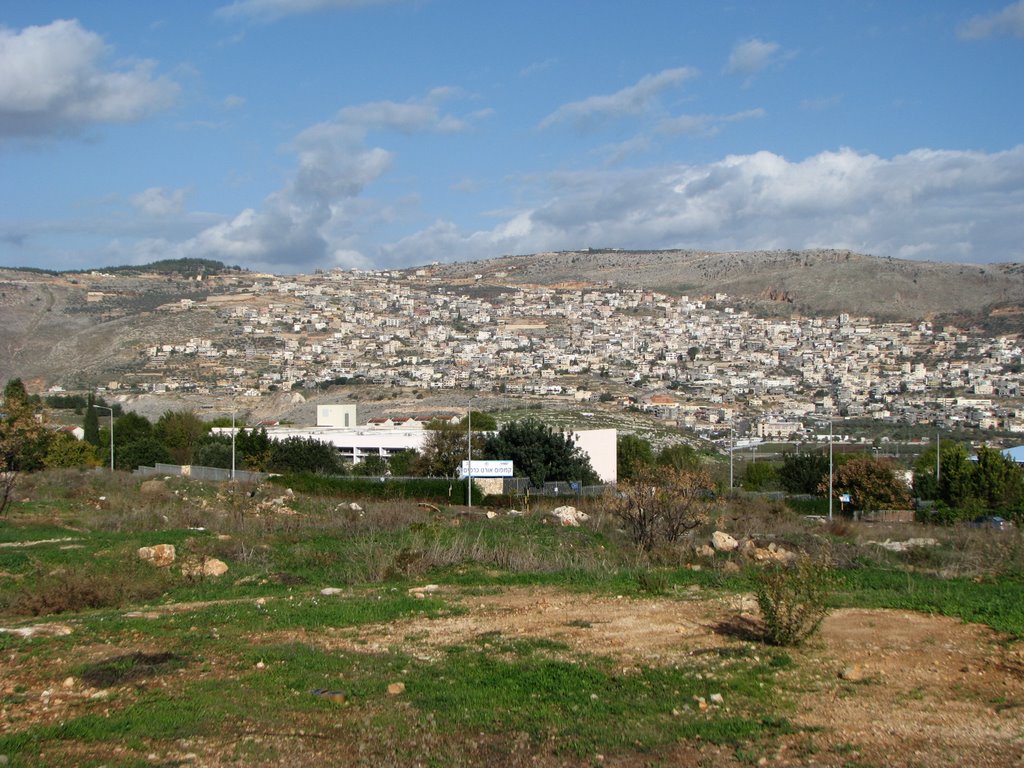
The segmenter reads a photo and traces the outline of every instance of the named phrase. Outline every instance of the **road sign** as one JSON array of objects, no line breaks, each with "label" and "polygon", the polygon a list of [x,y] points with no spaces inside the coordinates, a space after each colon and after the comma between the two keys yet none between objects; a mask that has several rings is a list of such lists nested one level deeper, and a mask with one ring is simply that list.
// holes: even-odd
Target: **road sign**
[{"label": "road sign", "polygon": [[513,477],[513,460],[474,460],[471,462],[463,460],[461,464],[459,477],[463,479],[471,472],[471,476],[475,478],[496,477]]}]

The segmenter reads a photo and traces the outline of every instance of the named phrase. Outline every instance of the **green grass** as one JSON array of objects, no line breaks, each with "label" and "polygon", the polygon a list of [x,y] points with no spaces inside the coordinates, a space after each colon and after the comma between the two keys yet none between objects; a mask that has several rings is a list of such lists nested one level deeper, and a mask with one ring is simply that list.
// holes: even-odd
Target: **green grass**
[{"label": "green grass", "polygon": [[[202,679],[166,690],[148,691],[108,716],[90,712],[57,725],[39,726],[0,737],[0,754],[25,755],[62,746],[106,742],[144,751],[181,738],[295,729],[326,732],[337,726],[338,706],[311,693],[317,689],[345,690],[349,698],[347,719],[361,722],[373,732],[415,729],[433,723],[445,741],[480,731],[506,737],[525,733],[533,747],[555,743],[557,752],[583,757],[595,753],[649,751],[685,739],[737,745],[793,730],[779,714],[775,674],[786,665],[771,656],[760,661],[747,654],[725,660],[713,682],[698,677],[696,668],[657,668],[624,674],[610,658],[571,655],[559,642],[486,636],[471,647],[450,647],[438,662],[421,661],[400,653],[331,652],[305,643],[290,642],[241,648],[227,657],[228,679]],[[174,666],[203,667],[201,658],[186,662],[174,656],[163,668],[146,672],[173,678]],[[701,712],[693,697],[708,697],[721,692],[727,704]],[[103,672],[130,676],[137,661],[130,658],[111,665]],[[399,698],[388,697],[385,687],[393,681],[404,681],[407,691]]]},{"label": "green grass", "polygon": [[883,608],[897,608],[960,618],[966,622],[983,624],[1017,639],[1024,638],[1024,580],[1017,578],[1002,578],[978,582],[972,579],[944,579],[923,574],[873,568],[841,572],[839,579],[839,588],[832,602],[838,607]]}]

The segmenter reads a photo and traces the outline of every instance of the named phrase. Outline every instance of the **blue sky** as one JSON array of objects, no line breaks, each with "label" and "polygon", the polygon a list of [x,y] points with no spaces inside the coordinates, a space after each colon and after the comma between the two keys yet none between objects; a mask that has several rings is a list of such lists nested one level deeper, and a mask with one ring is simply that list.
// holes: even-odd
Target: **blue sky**
[{"label": "blue sky", "polygon": [[0,264],[69,269],[197,256],[279,273],[338,267],[400,266],[589,247],[728,250],[835,247],[894,257],[982,263],[1024,259],[1024,0],[858,0],[690,0],[573,0],[227,0],[200,2],[6,0],[0,8]]}]

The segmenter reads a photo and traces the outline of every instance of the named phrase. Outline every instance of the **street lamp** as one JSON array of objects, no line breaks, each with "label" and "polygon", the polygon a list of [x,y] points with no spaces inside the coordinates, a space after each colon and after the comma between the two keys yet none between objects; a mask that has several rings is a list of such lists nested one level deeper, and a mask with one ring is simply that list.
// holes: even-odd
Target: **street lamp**
[{"label": "street lamp", "polygon": [[114,472],[114,438],[113,415],[113,411],[112,407],[103,406],[94,404],[92,407],[107,410],[109,411],[110,455],[110,471]]},{"label": "street lamp", "polygon": [[467,507],[472,508],[472,455],[471,432],[472,403],[474,398],[470,396],[467,414],[467,462],[466,485]]},{"label": "street lamp", "polygon": [[236,431],[235,424],[235,413],[233,409],[231,416],[232,420],[231,427],[231,471],[230,478],[233,482],[235,478],[235,463],[236,465],[235,442]]}]

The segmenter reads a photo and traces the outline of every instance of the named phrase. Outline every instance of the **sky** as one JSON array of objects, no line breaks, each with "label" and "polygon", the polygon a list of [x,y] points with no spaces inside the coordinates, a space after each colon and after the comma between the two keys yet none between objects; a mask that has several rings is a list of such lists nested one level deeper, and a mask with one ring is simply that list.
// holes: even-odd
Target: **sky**
[{"label": "sky", "polygon": [[583,248],[736,250],[842,248],[880,256],[965,263],[1024,262],[1024,0],[515,0],[192,0],[188,2],[5,0],[0,6],[0,265],[68,270],[194,257],[280,274],[320,269],[396,267]]}]

